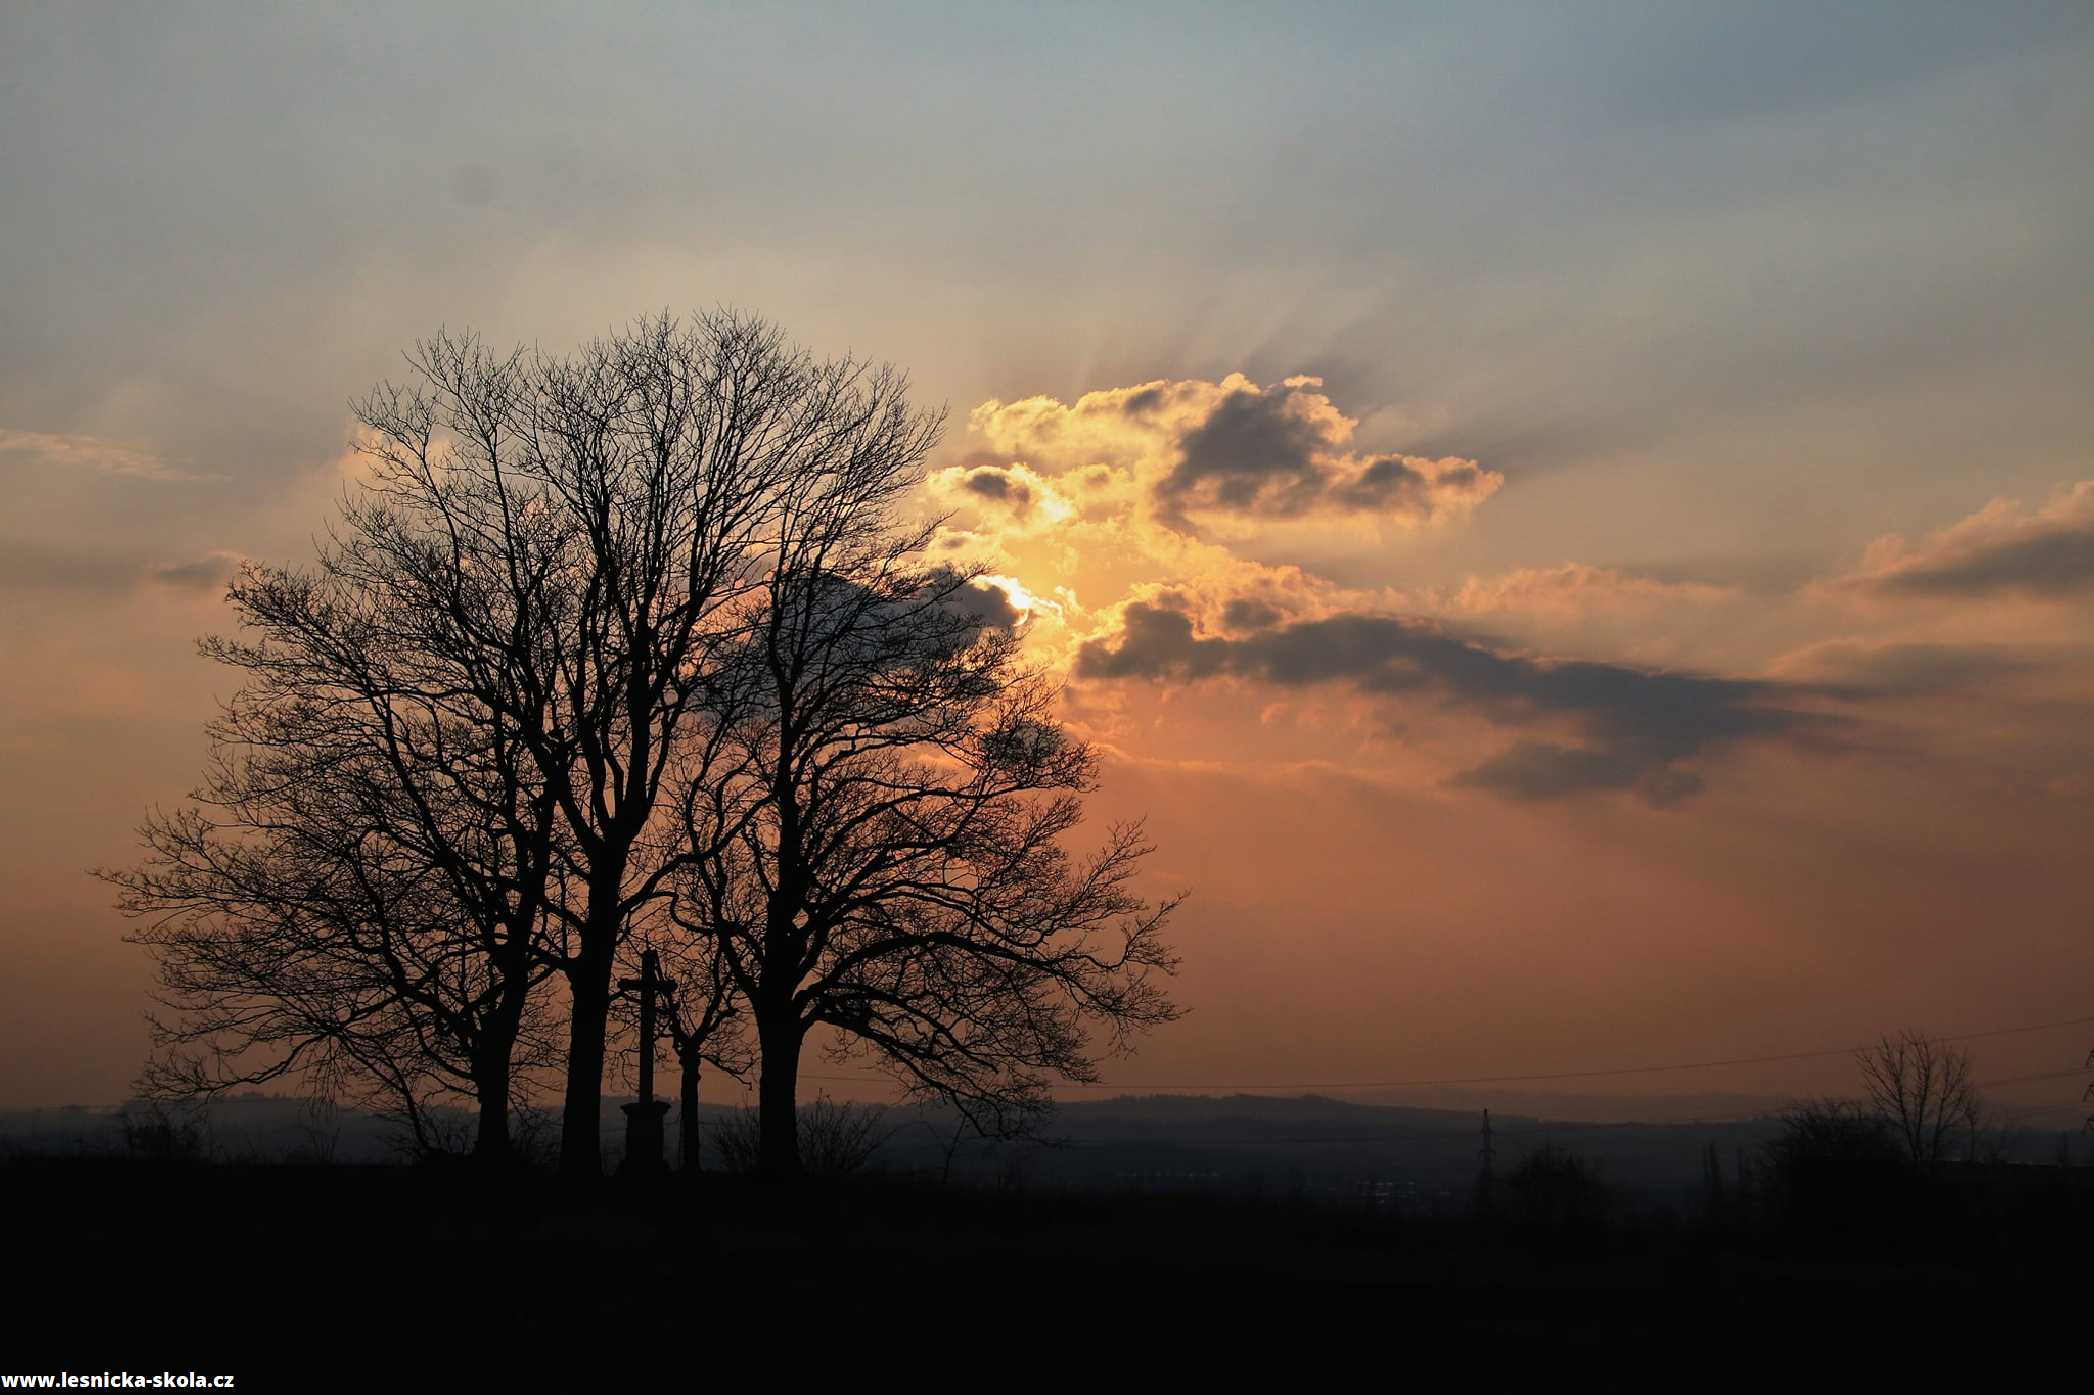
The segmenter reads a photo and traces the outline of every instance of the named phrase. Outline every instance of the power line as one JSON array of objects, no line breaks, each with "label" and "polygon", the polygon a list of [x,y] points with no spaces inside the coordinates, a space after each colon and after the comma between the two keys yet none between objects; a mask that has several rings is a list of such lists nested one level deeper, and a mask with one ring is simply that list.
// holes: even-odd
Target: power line
[{"label": "power line", "polygon": [[[1866,1044],[1788,1053],[1600,1069],[1481,1076],[1349,1082],[1064,1082],[1056,1088],[1134,1092],[1165,1090],[1361,1090],[1486,1085],[1603,1078],[1852,1056],[1870,1049]],[[2043,1023],[1981,1030],[1935,1038],[1942,1042],[1958,1042],[2032,1033],[2094,1023],[2094,1015]],[[802,1079],[866,1083],[892,1081],[884,1075],[802,1075]],[[2023,1083],[2019,1080],[1994,1083]]]}]

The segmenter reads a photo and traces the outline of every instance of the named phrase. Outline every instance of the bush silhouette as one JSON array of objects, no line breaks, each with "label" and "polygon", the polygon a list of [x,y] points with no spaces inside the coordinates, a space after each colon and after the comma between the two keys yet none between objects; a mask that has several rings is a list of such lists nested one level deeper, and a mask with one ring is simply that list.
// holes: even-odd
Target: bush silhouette
[{"label": "bush silhouette", "polygon": [[1604,1223],[1613,1203],[1612,1191],[1590,1161],[1547,1144],[1521,1161],[1505,1178],[1504,1191],[1509,1201],[1509,1216],[1519,1224],[1553,1230],[1594,1227]]},{"label": "bush silhouette", "polygon": [[1881,1115],[1858,1101],[1827,1099],[1797,1104],[1782,1116],[1783,1132],[1769,1144],[1770,1203],[1787,1221],[1808,1229],[1849,1229],[1868,1226],[1894,1217],[1908,1200],[1913,1179],[1910,1159],[1897,1133]]},{"label": "bush silhouette", "polygon": [[[798,1145],[803,1172],[818,1176],[843,1176],[859,1171],[889,1136],[881,1127],[885,1112],[878,1106],[836,1101],[824,1095],[797,1110]],[[747,1108],[735,1111],[709,1132],[727,1172],[752,1174],[761,1170],[761,1137],[759,1112]]]}]

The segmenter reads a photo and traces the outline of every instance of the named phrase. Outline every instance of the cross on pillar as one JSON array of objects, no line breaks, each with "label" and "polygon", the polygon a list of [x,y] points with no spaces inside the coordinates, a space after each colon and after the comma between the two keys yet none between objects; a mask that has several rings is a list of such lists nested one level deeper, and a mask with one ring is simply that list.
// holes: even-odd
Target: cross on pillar
[{"label": "cross on pillar", "polygon": [[625,1156],[619,1170],[622,1175],[652,1176],[664,1172],[663,1121],[669,1103],[655,1099],[653,1088],[654,1047],[657,1034],[656,999],[668,999],[673,986],[660,971],[657,951],[651,949],[644,951],[640,978],[619,980],[620,990],[638,994],[640,1009],[639,1099],[622,1107],[627,1119]]}]

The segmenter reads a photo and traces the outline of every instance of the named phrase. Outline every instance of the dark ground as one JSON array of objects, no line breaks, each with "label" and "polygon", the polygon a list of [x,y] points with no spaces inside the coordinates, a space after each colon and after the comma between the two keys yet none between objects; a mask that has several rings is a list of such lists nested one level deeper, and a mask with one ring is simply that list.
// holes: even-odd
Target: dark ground
[{"label": "dark ground", "polygon": [[1962,1370],[1993,1388],[2085,1356],[2091,1194],[2076,1179],[1903,1200],[1855,1222],[1542,1225],[1376,1215],[1295,1202],[969,1191],[893,1179],[779,1185],[719,1176],[572,1189],[535,1174],[490,1180],[459,1170],[173,1163],[77,1158],[0,1164],[15,1299],[8,1303],[0,1371],[227,1371],[249,1389],[418,1388],[457,1371],[531,1388],[709,1387],[759,1369],[768,1384],[821,1386],[1023,1379],[1185,1383],[1207,1369],[1276,1359],[1294,1384],[1335,1380],[1341,1352],[1370,1352],[1375,1386],[1443,1372],[1485,1391],[1539,1367],[1566,1388],[1831,1388],[1907,1372],[1906,1389],[1944,1388]]}]

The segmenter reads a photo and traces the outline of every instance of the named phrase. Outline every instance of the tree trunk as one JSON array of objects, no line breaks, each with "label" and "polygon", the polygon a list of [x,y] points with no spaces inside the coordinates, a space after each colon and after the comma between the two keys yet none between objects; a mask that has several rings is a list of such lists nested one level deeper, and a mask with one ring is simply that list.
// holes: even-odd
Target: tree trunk
[{"label": "tree trunk", "polygon": [[782,1178],[797,1176],[801,1170],[796,1107],[797,1065],[803,1037],[796,1012],[789,1003],[760,1023],[761,1075],[759,1090],[759,1171],[767,1177]]},{"label": "tree trunk", "polygon": [[483,1043],[475,1063],[474,1082],[479,1110],[473,1157],[478,1162],[489,1165],[507,1163],[512,1155],[509,1108],[509,1047],[505,1040],[498,1049]]},{"label": "tree trunk", "polygon": [[529,990],[528,967],[517,962],[501,965],[506,977],[503,1000],[482,1031],[473,1059],[473,1078],[479,1114],[473,1157],[484,1164],[504,1164],[515,1158],[510,1129],[510,1094],[514,1053]]},{"label": "tree trunk", "polygon": [[685,1174],[694,1176],[702,1170],[701,1141],[698,1109],[700,1061],[696,1053],[692,1052],[687,1056],[681,1056],[681,1072],[679,1096],[679,1169]]},{"label": "tree trunk", "polygon": [[559,1175],[570,1180],[601,1177],[601,1098],[610,993],[609,981],[612,967],[611,945],[606,941],[600,948],[588,947],[568,975],[572,1005],[566,1084],[563,1107]]}]

